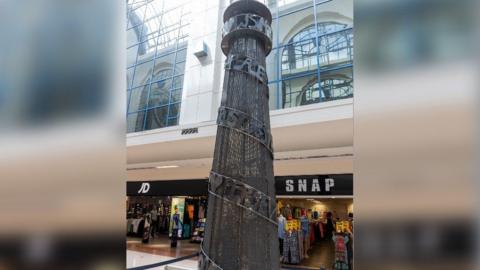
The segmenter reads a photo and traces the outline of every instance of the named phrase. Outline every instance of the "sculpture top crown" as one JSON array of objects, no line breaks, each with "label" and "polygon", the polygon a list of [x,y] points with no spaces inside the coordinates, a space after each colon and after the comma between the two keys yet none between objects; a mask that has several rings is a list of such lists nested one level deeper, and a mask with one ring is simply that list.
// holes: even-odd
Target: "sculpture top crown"
[{"label": "sculpture top crown", "polygon": [[263,4],[266,4],[267,0],[230,0],[230,2],[229,0],[230,4],[234,2],[244,1],[247,2],[259,2]]},{"label": "sculpture top crown", "polygon": [[272,20],[272,16],[270,11],[262,0],[230,0],[230,4],[225,11],[223,17],[223,21],[225,22],[232,17],[240,14],[244,14],[249,13],[258,15],[262,17],[271,25]]}]

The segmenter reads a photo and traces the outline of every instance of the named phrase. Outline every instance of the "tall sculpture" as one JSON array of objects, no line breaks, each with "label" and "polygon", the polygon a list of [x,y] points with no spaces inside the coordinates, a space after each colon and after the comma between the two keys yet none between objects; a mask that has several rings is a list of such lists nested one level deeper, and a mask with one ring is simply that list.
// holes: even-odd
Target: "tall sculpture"
[{"label": "tall sculpture", "polygon": [[270,133],[268,80],[265,68],[266,56],[270,53],[272,46],[271,13],[265,5],[253,0],[232,1],[224,13],[223,36],[221,46],[223,53],[227,56],[222,99],[217,120],[218,127],[212,169],[209,179],[209,194],[207,220],[204,241],[201,246],[199,269],[203,270],[220,269],[230,270],[247,269],[262,270],[279,268],[279,252],[277,234],[275,194],[273,168],[272,138]]}]

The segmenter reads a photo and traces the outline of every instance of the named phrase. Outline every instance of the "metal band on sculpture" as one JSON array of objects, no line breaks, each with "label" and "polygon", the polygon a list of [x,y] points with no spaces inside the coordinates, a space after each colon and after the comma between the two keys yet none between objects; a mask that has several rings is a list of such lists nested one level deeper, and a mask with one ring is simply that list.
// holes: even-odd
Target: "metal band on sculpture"
[{"label": "metal band on sculpture", "polygon": [[241,181],[211,171],[209,179],[209,192],[227,201],[231,202],[260,216],[276,226],[277,224],[273,219],[275,215],[275,204],[270,196]]},{"label": "metal band on sculpture", "polygon": [[[259,81],[263,84],[268,85],[268,79],[265,67],[261,65],[253,58],[247,56],[237,55],[230,55],[227,59],[225,65],[225,70],[232,70],[246,73],[255,77]],[[268,94],[268,90],[266,93]]]},{"label": "metal band on sculpture", "polygon": [[207,269],[211,266],[213,266],[215,269],[222,270],[224,269],[222,268],[213,261],[206,253],[203,248],[203,240],[200,245],[200,254],[199,265],[199,269]]},{"label": "metal band on sculpture", "polygon": [[[275,226],[279,225],[272,219],[275,215],[276,208],[275,203],[272,205],[273,200],[268,195],[241,181],[211,171],[209,179],[208,190],[209,194],[246,210],[266,220]],[[207,255],[203,248],[203,240],[200,246],[201,255],[199,262],[199,269],[208,269],[212,265],[215,269],[224,270]]]},{"label": "metal band on sculpture", "polygon": [[235,37],[252,36],[259,38],[264,42],[265,46],[265,52],[267,56],[272,48],[272,30],[266,19],[258,15],[254,14],[239,14],[227,20],[224,24],[222,31],[222,40],[221,44],[222,50],[226,56],[227,55],[232,41]]},{"label": "metal band on sculpture", "polygon": [[254,138],[260,143],[264,145],[273,156],[272,143],[272,137],[270,133],[263,122],[251,117],[247,114],[243,112],[231,108],[223,107],[223,106],[219,108],[219,112],[217,120],[217,125],[233,129],[244,134]]}]

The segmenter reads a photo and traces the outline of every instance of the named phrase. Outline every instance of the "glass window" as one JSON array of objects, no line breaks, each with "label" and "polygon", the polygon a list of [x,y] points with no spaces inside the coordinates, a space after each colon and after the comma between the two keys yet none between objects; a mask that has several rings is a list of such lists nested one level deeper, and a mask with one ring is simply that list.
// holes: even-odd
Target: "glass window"
[{"label": "glass window", "polygon": [[[317,74],[311,74],[313,75],[304,76],[292,79],[283,80],[281,85],[282,97],[282,108],[286,108],[310,104],[315,100],[318,102],[318,94],[312,93],[316,91],[314,87],[312,87],[317,81]],[[309,103],[303,102],[303,96],[307,91],[309,92],[308,97]],[[317,89],[318,92],[318,86]]]},{"label": "glass window", "polygon": [[173,103],[180,102],[182,97],[182,90],[180,89],[176,90],[175,90],[171,92],[171,102]]},{"label": "glass window", "polygon": [[308,26],[292,37],[284,47],[282,55],[282,75],[287,74],[298,73],[318,69],[317,58],[317,42],[316,37],[318,32],[319,55],[320,65],[327,65],[340,62],[350,61],[349,52],[352,44],[348,41],[353,37],[348,32],[339,30],[347,29],[347,25],[333,22],[317,23],[317,30],[314,25]]},{"label": "glass window", "polygon": [[317,69],[317,48],[315,44],[315,39],[308,39],[310,40],[299,41],[290,43],[283,48],[282,61],[282,76],[285,75],[302,72],[313,70]]},{"label": "glass window", "polygon": [[166,52],[164,51],[163,50],[161,54],[158,50],[157,53],[157,57],[155,61],[157,69],[159,68],[164,69],[172,69],[175,57],[175,52],[169,51]]},{"label": "glass window", "polygon": [[132,113],[127,115],[127,132],[135,132],[143,130],[144,122],[145,111],[141,111],[139,112]]},{"label": "glass window", "polygon": [[175,71],[174,75],[176,75],[183,74],[185,70],[185,63],[187,62],[183,61],[185,62],[177,63],[175,66]]},{"label": "glass window", "polygon": [[167,120],[168,106],[165,106],[161,107],[147,110],[147,112],[144,130],[148,130],[165,127],[167,124]]},{"label": "glass window", "polygon": [[168,122],[168,126],[171,126],[178,125],[178,118],[176,117],[174,118],[169,118]]},{"label": "glass window", "polygon": [[131,88],[132,87],[133,88],[147,84],[150,79],[153,67],[153,61],[149,61],[135,66],[135,72],[132,84]]},{"label": "glass window", "polygon": [[266,60],[266,68],[268,76],[268,80],[272,82],[278,80],[278,72],[276,58],[277,60],[278,49],[273,49],[267,57]]},{"label": "glass window", "polygon": [[[346,24],[333,21],[321,22],[316,22],[314,17],[313,1],[309,3],[305,1],[301,2],[292,1],[278,9],[280,14],[274,13],[274,24],[278,23],[279,32],[281,37],[287,36],[288,40],[275,39],[274,49],[267,59],[267,69],[274,79],[270,85],[270,109],[276,109],[287,108],[352,97],[353,93],[352,81],[353,45],[353,29]],[[303,22],[298,18],[310,18],[311,23],[306,22],[305,27],[290,35],[291,21]],[[279,67],[280,73],[277,77],[274,67]],[[290,9],[286,7],[292,5]]]},{"label": "glass window", "polygon": [[135,132],[178,124],[183,83],[183,75],[185,68],[186,52],[190,12],[188,2],[183,0],[173,1],[162,0],[140,1],[127,0],[127,14],[128,18],[127,29],[127,93],[128,99],[127,132]]},{"label": "glass window", "polygon": [[353,97],[353,81],[351,78],[333,77],[331,78],[326,78],[321,80],[321,97],[323,101],[326,101],[339,99]]},{"label": "glass window", "polygon": [[151,85],[149,104],[149,107],[156,107],[162,105],[166,105],[169,103],[169,99],[171,86],[172,79],[171,78],[153,82]]},{"label": "glass window", "polygon": [[280,107],[281,98],[279,95],[280,92],[278,90],[278,82],[273,82],[275,83],[270,83],[268,84],[269,88],[269,107],[271,111]]},{"label": "glass window", "polygon": [[178,117],[180,109],[180,103],[174,103],[176,104],[171,104],[169,107],[169,117]]},{"label": "glass window", "polygon": [[173,88],[176,89],[183,87],[183,75],[179,76],[176,76],[174,79],[173,84]]},{"label": "glass window", "polygon": [[145,109],[147,105],[148,91],[148,84],[147,86],[143,86],[141,87],[135,88],[129,91],[130,101],[128,108],[128,112],[136,112]]},{"label": "glass window", "polygon": [[127,71],[127,76],[126,80],[127,84],[127,89],[130,88],[132,80],[134,73],[133,75],[134,71],[134,68],[128,68]]}]

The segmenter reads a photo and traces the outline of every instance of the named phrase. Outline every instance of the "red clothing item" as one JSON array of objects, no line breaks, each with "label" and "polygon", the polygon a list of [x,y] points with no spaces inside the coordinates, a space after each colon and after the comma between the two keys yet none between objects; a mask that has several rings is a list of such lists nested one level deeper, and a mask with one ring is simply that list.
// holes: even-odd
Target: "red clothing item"
[{"label": "red clothing item", "polygon": [[325,229],[324,226],[326,225],[321,222],[318,223],[318,224],[320,232],[320,235],[322,239],[325,237]]},{"label": "red clothing item", "polygon": [[315,228],[315,224],[313,223],[311,223],[310,226],[310,244],[313,244],[315,240],[315,234],[314,232]]}]

